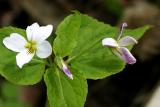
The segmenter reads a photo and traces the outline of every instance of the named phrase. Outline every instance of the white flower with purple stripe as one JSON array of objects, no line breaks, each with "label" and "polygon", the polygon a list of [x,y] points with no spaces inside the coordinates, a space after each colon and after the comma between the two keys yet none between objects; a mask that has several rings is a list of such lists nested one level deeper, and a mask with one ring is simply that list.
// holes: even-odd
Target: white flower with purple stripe
[{"label": "white flower with purple stripe", "polygon": [[130,52],[125,46],[136,44],[137,44],[137,39],[136,41],[133,37],[127,36],[121,38],[123,32],[125,27],[127,27],[127,24],[125,23],[123,23],[120,30],[120,34],[118,36],[117,40],[116,40],[112,38],[104,38],[102,41],[102,45],[105,46],[110,47],[112,49],[113,53],[119,57],[124,61],[129,64],[133,64],[136,63],[136,59],[134,57]]},{"label": "white flower with purple stripe", "polygon": [[64,72],[66,76],[73,80],[73,76],[67,66],[64,62],[65,61],[61,60],[62,68],[63,73]]},{"label": "white flower with purple stripe", "polygon": [[42,26],[41,27],[36,23],[35,23],[30,26],[27,27],[26,32],[27,36],[27,40],[21,35],[17,33],[11,33],[9,37],[5,37],[3,40],[3,44],[9,49],[15,52],[19,52],[18,53],[16,56],[16,61],[19,68],[22,68],[24,64],[29,63],[35,54],[40,58],[46,58],[51,55],[52,51],[52,48],[49,42],[45,40],[51,35],[53,28],[53,26],[52,25]]}]

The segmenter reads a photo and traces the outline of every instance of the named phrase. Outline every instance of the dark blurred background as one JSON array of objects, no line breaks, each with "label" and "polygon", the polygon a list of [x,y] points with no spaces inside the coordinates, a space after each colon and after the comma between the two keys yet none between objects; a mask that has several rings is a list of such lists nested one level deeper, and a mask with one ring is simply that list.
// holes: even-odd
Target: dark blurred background
[{"label": "dark blurred background", "polygon": [[[66,16],[70,14],[72,10],[77,10],[81,12],[89,15],[99,20],[114,26],[119,26],[123,22],[127,22],[129,27],[130,28],[134,28],[149,24],[153,26],[150,30],[147,31],[143,37],[139,40],[139,44],[135,46],[132,52],[137,59],[137,63],[133,65],[126,65],[125,69],[121,72],[105,79],[94,81],[88,79],[89,91],[85,107],[160,107],[160,0],[0,0],[0,27],[8,26],[10,25],[22,28],[26,28],[26,27],[34,22],[39,22],[42,26],[50,23],[54,25],[54,31],[57,26]],[[33,86],[16,86],[10,83],[6,82],[4,78],[1,77],[0,84],[0,107],[43,107],[47,107],[46,100],[46,88],[43,82],[37,84]]]}]

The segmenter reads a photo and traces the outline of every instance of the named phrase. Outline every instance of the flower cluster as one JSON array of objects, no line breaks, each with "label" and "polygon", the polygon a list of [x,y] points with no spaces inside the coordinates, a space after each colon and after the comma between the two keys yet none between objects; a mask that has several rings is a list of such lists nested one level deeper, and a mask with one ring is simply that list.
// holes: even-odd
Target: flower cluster
[{"label": "flower cluster", "polygon": [[[16,62],[19,68],[21,68],[26,64],[30,62],[34,56],[35,55],[40,58],[45,58],[49,57],[52,53],[52,48],[49,42],[45,40],[51,35],[53,28],[53,26],[51,25],[41,26],[41,27],[37,24],[39,23],[33,23],[33,24],[27,27],[26,30],[27,40],[21,35],[17,33],[11,33],[9,37],[5,37],[3,40],[3,44],[9,49],[13,51],[18,53],[16,56]],[[126,36],[122,38],[121,38],[124,28],[128,25],[125,23],[124,22],[121,28],[120,33],[117,39],[118,40],[116,40],[112,38],[106,38],[102,40],[102,45],[105,46],[110,47],[115,55],[116,55],[129,64],[133,64],[137,61],[125,46],[129,46],[128,45],[137,43],[137,41],[133,38],[129,36]],[[62,59],[60,62],[62,71],[71,79],[73,79],[73,76],[66,64]]]}]

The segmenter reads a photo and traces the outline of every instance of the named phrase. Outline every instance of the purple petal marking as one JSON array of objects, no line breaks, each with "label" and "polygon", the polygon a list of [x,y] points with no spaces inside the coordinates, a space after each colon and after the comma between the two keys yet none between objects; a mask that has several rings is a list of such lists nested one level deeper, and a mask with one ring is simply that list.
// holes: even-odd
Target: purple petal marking
[{"label": "purple petal marking", "polygon": [[119,48],[119,51],[121,54],[122,61],[123,59],[126,63],[130,64],[132,64],[136,63],[136,59],[134,57],[127,48],[123,47],[120,47],[122,48]]},{"label": "purple petal marking", "polygon": [[106,38],[102,40],[102,44],[103,46],[114,47],[118,47],[118,45],[117,41],[116,41],[112,38]]},{"label": "purple petal marking", "polygon": [[63,63],[62,62],[63,67],[62,68],[63,72],[71,79],[73,80],[73,76],[67,66]]},{"label": "purple petal marking", "polygon": [[128,36],[126,36],[122,38],[118,41],[119,46],[127,46],[133,44],[137,44],[138,43],[137,40],[132,37]]}]

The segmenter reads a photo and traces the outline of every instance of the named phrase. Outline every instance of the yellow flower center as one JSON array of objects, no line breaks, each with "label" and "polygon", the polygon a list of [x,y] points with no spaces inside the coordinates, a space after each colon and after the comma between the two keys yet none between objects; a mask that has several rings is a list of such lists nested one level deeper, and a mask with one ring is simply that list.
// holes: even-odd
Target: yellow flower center
[{"label": "yellow flower center", "polygon": [[37,45],[36,47],[37,43],[34,41],[28,41],[30,42],[26,43],[25,48],[29,49],[28,50],[29,55],[30,54],[35,52],[37,49]]}]

